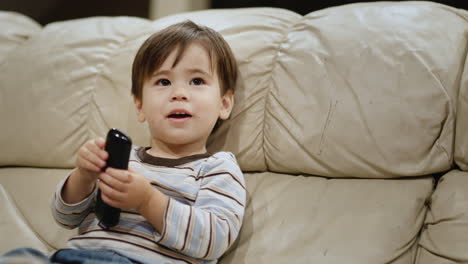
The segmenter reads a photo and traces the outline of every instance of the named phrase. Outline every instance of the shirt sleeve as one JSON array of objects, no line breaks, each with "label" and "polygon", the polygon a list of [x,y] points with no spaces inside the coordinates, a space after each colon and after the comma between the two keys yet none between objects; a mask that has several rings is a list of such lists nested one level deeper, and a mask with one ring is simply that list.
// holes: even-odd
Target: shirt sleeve
[{"label": "shirt sleeve", "polygon": [[58,184],[52,200],[51,205],[52,214],[56,222],[60,225],[68,229],[72,229],[78,227],[80,223],[84,220],[91,210],[94,204],[97,191],[97,186],[90,195],[81,201],[77,203],[73,204],[69,204],[63,201],[61,194],[64,186],[69,177],[69,176],[64,179]]},{"label": "shirt sleeve", "polygon": [[201,184],[195,203],[191,206],[170,198],[165,214],[165,226],[159,237],[159,243],[191,257],[210,260],[220,258],[232,244],[238,236],[242,223],[246,201],[246,190],[244,178],[233,154],[225,152],[219,152],[211,157],[201,176]]}]

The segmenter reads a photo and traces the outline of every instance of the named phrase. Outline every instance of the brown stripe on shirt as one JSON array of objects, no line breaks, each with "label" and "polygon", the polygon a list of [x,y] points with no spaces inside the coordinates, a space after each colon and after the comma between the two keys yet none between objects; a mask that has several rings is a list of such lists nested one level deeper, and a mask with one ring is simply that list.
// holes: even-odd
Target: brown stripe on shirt
[{"label": "brown stripe on shirt", "polygon": [[212,247],[213,239],[214,241],[213,236],[213,223],[212,214],[213,213],[209,212],[210,226],[210,232],[208,245],[206,254],[205,255],[203,258],[206,258],[210,253]]},{"label": "brown stripe on shirt", "polygon": [[171,192],[179,194],[179,195],[188,200],[195,203],[196,197],[180,191],[169,187],[165,185],[158,183],[160,182],[150,181],[150,184],[154,186],[156,186]]},{"label": "brown stripe on shirt", "polygon": [[239,179],[237,179],[237,177],[231,173],[227,171],[221,171],[217,172],[204,175],[196,179],[197,180],[204,178],[216,176],[226,174],[226,175],[230,175],[244,190],[246,189],[245,187]]},{"label": "brown stripe on shirt", "polygon": [[[137,155],[143,162],[154,165],[159,166],[174,167],[178,166],[198,160],[207,158],[211,156],[209,153],[197,154],[175,159],[167,158],[156,157],[149,154],[146,152],[151,148],[149,147],[142,147],[137,150]],[[193,170],[193,168],[189,169]]]},{"label": "brown stripe on shirt", "polygon": [[94,228],[90,228],[80,234],[83,235],[98,232],[106,232],[122,234],[126,235],[140,238],[152,243],[156,245],[158,245],[156,241],[153,239],[155,238],[144,233],[135,231],[134,229],[129,229],[113,227],[109,229],[102,229],[102,228],[98,226]]},{"label": "brown stripe on shirt", "polygon": [[216,189],[213,187],[205,187],[200,189],[201,190],[208,190],[210,191],[218,194],[228,198],[234,201],[240,205],[240,206],[244,207],[244,204],[243,204],[234,197],[226,193],[221,191],[220,189]]},{"label": "brown stripe on shirt", "polygon": [[188,264],[198,264],[201,262],[197,262],[182,255],[176,254],[172,251],[168,249],[165,249],[161,247],[154,248],[150,248],[146,246],[128,241],[115,238],[103,237],[97,237],[93,236],[91,237],[76,237],[69,239],[72,240],[89,240],[93,239],[104,240],[110,240],[132,245],[156,253],[175,260],[182,261]]},{"label": "brown stripe on shirt", "polygon": [[162,242],[166,236],[168,227],[167,226],[170,221],[169,222],[167,218],[169,214],[170,215],[168,211],[170,210],[168,209],[172,209],[172,199],[168,199],[167,207],[166,207],[164,215],[164,219],[163,223],[164,223],[162,232],[161,233],[161,237],[159,241],[156,242],[161,243],[163,243]]},{"label": "brown stripe on shirt", "polygon": [[189,233],[193,232],[192,231],[192,219],[193,209],[194,208],[190,207],[190,212],[187,224],[186,231],[184,237],[184,242],[182,247],[181,252],[184,252],[186,248]]}]

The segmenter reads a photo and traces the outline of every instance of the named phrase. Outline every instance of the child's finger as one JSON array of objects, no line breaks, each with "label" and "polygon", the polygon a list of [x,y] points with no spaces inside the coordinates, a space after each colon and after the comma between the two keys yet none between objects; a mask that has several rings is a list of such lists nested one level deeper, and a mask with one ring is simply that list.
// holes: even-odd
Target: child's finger
[{"label": "child's finger", "polygon": [[128,183],[130,180],[130,172],[127,170],[116,169],[110,167],[106,169],[106,173],[110,174],[112,176],[117,180],[123,183]]},{"label": "child's finger", "polygon": [[80,153],[79,157],[82,159],[87,161],[93,164],[99,168],[103,168],[106,164],[105,160],[104,160],[95,153],[86,148],[83,148],[80,152]]},{"label": "child's finger", "polygon": [[118,190],[114,189],[107,184],[107,183],[103,181],[99,181],[99,187],[101,191],[102,194],[110,200],[117,202],[119,202],[123,200],[124,199],[124,195],[120,192]]},{"label": "child's finger", "polygon": [[88,150],[93,153],[101,159],[103,160],[107,160],[108,156],[108,154],[104,149],[100,147],[98,141],[100,139],[97,139],[93,141],[92,144],[87,145]]},{"label": "child's finger", "polygon": [[114,177],[106,173],[100,173],[99,177],[100,181],[104,182],[107,186],[111,187],[111,188],[120,192],[125,192],[126,188],[125,189],[125,184],[120,181]]},{"label": "child's finger", "polygon": [[91,162],[85,159],[80,159],[80,157],[77,161],[77,167],[85,169],[91,171],[96,172],[98,172],[102,169]]},{"label": "child's finger", "polygon": [[101,199],[107,204],[113,207],[114,207],[118,208],[119,206],[118,201],[115,201],[106,195],[106,194],[101,188]]},{"label": "child's finger", "polygon": [[99,137],[95,139],[95,143],[100,149],[104,149],[105,147],[105,143],[106,143],[104,139],[105,138]]}]

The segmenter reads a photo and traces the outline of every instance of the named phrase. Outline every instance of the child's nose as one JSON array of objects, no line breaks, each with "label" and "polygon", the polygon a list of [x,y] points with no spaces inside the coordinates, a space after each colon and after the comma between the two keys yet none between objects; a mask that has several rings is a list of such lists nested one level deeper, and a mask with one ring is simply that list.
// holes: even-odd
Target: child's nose
[{"label": "child's nose", "polygon": [[172,97],[171,96],[172,101],[185,101],[189,100],[190,97],[187,88],[183,87],[183,85],[178,85],[180,86],[174,87]]}]

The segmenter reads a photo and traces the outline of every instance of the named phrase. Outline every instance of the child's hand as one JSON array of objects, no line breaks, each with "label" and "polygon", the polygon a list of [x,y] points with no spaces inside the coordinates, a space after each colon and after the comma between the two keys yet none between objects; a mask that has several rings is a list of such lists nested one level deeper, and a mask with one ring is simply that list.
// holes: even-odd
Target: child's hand
[{"label": "child's hand", "polygon": [[77,156],[76,165],[82,178],[84,177],[87,180],[93,182],[98,179],[100,173],[102,168],[106,165],[106,161],[108,157],[108,153],[104,150],[105,146],[105,140],[102,138],[96,138],[85,143],[80,149]]},{"label": "child's hand", "polygon": [[101,173],[99,176],[100,181],[99,184],[103,201],[111,206],[125,210],[136,209],[137,211],[150,200],[152,193],[154,189],[146,178],[133,170],[122,170],[111,168],[107,168],[105,172]]}]

